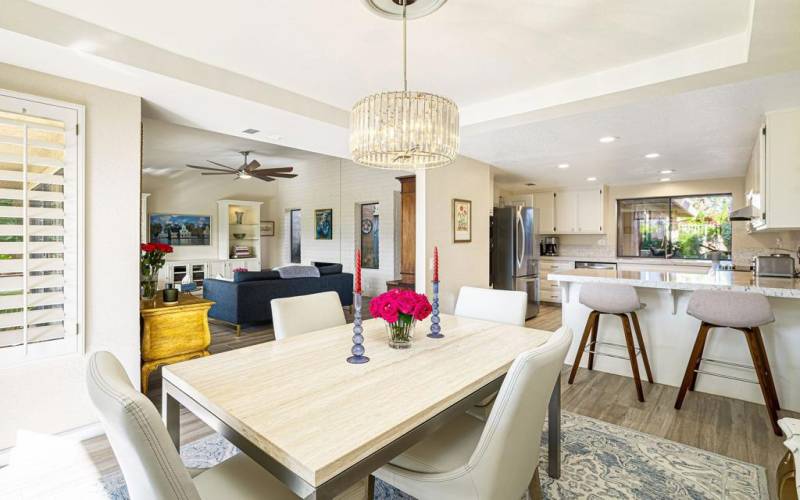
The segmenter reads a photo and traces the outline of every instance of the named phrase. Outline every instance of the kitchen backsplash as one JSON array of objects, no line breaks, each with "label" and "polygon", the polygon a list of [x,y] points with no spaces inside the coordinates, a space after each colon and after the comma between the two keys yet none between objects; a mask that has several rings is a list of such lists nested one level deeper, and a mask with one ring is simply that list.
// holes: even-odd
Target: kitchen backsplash
[{"label": "kitchen backsplash", "polygon": [[[777,241],[767,236],[764,246],[754,246],[740,247],[734,242],[733,264],[737,266],[750,266],[753,256],[762,255],[768,255],[774,253],[790,253],[796,260],[798,257],[797,252],[800,245],[800,233],[784,233],[784,237]],[[614,246],[596,244],[578,244],[561,242],[559,252],[561,256],[581,258],[611,258],[616,257],[616,250]],[[767,244],[772,244],[775,248],[769,248]],[[797,265],[800,269],[800,261]]]}]

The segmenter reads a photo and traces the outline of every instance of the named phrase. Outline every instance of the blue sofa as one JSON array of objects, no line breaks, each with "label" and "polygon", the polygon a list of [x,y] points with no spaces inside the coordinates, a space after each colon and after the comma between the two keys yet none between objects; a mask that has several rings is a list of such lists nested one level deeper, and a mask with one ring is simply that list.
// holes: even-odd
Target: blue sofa
[{"label": "blue sofa", "polygon": [[204,280],[203,297],[216,303],[209,309],[209,317],[229,323],[236,327],[238,336],[242,324],[267,322],[272,320],[270,301],[275,298],[289,297],[329,291],[334,291],[338,293],[343,306],[351,306],[353,302],[353,274],[343,273],[341,264],[315,263],[320,271],[320,277],[287,279],[281,279],[277,271],[245,272],[235,272],[233,281],[209,278]]}]

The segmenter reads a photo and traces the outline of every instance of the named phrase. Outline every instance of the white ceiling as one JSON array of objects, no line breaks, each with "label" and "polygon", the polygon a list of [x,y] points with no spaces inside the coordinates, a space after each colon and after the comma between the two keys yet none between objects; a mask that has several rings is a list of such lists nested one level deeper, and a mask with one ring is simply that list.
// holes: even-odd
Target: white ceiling
[{"label": "white ceiling", "polygon": [[[674,180],[698,179],[744,175],[764,111],[800,106],[800,71],[786,74],[648,100],[598,111],[538,122],[522,126],[464,138],[461,153],[503,168],[496,178],[503,187],[514,189],[524,188],[524,182],[534,182],[538,187],[584,185],[588,176],[598,177],[597,183],[616,184],[631,184],[657,182],[662,176],[658,171],[672,169],[676,172],[667,176]],[[609,144],[599,143],[599,137],[618,136],[619,140]],[[661,155],[658,159],[646,159],[643,155],[655,152]],[[562,162],[571,165],[568,169],[556,168]]]},{"label": "white ceiling", "polygon": [[186,163],[215,168],[208,160],[214,161],[237,168],[242,164],[242,156],[239,151],[254,151],[248,158],[258,160],[263,167],[275,167],[294,166],[298,164],[333,159],[328,156],[278,145],[177,125],[157,120],[145,119],[143,123],[143,174],[173,178],[189,175],[200,175],[199,171],[186,168]]},{"label": "white ceiling", "polygon": [[[433,15],[409,22],[409,86],[452,97],[461,107],[533,88],[606,70],[737,35],[749,29],[751,0],[620,0],[602,2],[595,0],[451,0]],[[133,2],[110,2],[106,0],[33,0],[36,3],[151,44],[168,51],[260,80],[347,110],[361,97],[376,91],[401,87],[401,23],[379,17],[367,10],[360,0],[229,0],[222,4],[192,0],[140,0]]]},{"label": "white ceiling", "polygon": [[[741,175],[762,111],[794,104],[800,92],[797,74],[786,74],[800,69],[800,3],[796,0],[618,0],[611,2],[583,0],[452,0],[432,16],[409,22],[409,86],[454,97],[461,107],[462,153],[499,167],[499,180],[518,186],[525,180],[545,185],[581,184],[589,174],[607,183],[656,181],[658,169],[676,168],[675,179]],[[141,96],[146,117],[240,137],[212,142],[187,140],[179,151],[164,143],[162,156],[146,152],[150,168],[201,160],[187,155],[240,150],[239,139],[258,144],[249,148],[274,153],[303,150],[347,158],[348,110],[356,99],[368,93],[400,86],[400,24],[371,14],[359,0],[229,0],[223,4],[185,0],[122,2],[94,0],[4,0],[0,21],[0,61]],[[597,138],[611,133],[623,139],[609,146],[599,145]],[[645,163],[642,155],[655,150],[663,156]],[[566,161],[572,168],[558,172],[553,165]],[[241,130],[252,127],[262,132],[246,137]]]}]

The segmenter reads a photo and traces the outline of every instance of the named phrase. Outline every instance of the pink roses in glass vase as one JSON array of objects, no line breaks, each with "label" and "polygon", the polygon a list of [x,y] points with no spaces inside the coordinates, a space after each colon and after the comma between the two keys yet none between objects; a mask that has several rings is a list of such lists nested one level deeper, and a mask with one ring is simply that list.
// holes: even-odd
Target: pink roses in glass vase
[{"label": "pink roses in glass vase", "polygon": [[370,312],[373,318],[380,318],[385,321],[390,347],[401,349],[410,347],[413,336],[416,321],[424,320],[431,314],[432,306],[425,295],[416,293],[410,290],[393,289],[372,299],[370,303]]}]

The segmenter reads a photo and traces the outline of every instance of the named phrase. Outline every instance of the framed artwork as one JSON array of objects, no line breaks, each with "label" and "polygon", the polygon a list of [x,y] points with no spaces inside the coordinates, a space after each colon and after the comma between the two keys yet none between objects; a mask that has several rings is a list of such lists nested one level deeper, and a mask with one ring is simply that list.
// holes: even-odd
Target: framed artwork
[{"label": "framed artwork", "polygon": [[173,246],[205,246],[210,245],[211,221],[211,215],[156,214],[149,215],[149,230],[150,242],[164,243]]},{"label": "framed artwork", "polygon": [[271,237],[275,235],[275,221],[260,221],[260,236],[266,236]]},{"label": "framed artwork", "polygon": [[471,232],[472,228],[471,211],[471,201],[458,199],[453,199],[453,207],[452,211],[453,223],[453,239],[454,243],[464,243],[471,242]]},{"label": "framed artwork", "polygon": [[332,240],[333,232],[333,209],[315,209],[315,239],[320,240]]}]

